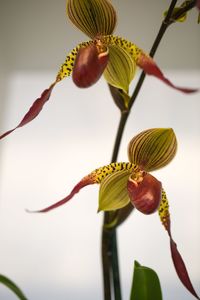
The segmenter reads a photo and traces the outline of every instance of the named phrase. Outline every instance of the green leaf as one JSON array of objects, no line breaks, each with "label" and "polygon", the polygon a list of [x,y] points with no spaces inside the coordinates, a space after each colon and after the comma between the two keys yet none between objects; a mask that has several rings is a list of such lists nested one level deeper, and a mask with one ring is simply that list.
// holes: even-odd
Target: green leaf
[{"label": "green leaf", "polygon": [[27,300],[26,296],[23,293],[15,283],[5,276],[0,274],[0,283],[1,283],[11,290],[19,299],[23,300]]},{"label": "green leaf", "polygon": [[176,153],[177,147],[177,143],[175,134],[172,128],[154,128],[153,129],[149,129],[142,132],[135,136],[130,142],[128,146],[128,153],[129,161],[139,166],[143,169],[148,172],[161,168],[171,162],[174,157]]},{"label": "green leaf", "polygon": [[99,196],[99,207],[98,211],[107,211],[119,209],[125,206],[130,202],[127,189],[127,184],[128,178],[130,175],[130,170],[123,170],[106,176],[102,181],[100,185]]},{"label": "green leaf", "polygon": [[162,294],[159,279],[155,271],[147,267],[143,266],[142,266],[137,262],[135,260],[134,272],[130,300],[162,300]]},{"label": "green leaf", "polygon": [[93,39],[98,36],[103,35],[107,35],[112,34],[115,28],[116,23],[116,19],[117,19],[115,10],[111,4],[109,0],[69,0],[67,2],[67,14],[73,24],[88,36]]},{"label": "green leaf", "polygon": [[108,83],[113,86],[123,90],[126,94],[128,94],[129,86],[135,74],[136,68],[136,64],[134,60],[132,58],[129,53],[122,48],[116,45],[110,45],[109,48],[109,61],[107,66],[104,72],[104,76]]}]

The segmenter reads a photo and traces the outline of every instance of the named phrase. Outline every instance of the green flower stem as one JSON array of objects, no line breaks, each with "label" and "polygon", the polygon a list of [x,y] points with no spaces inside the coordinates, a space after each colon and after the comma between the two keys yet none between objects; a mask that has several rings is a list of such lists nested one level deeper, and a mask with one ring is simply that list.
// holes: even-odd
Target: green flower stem
[{"label": "green flower stem", "polygon": [[[102,263],[103,267],[104,289],[104,300],[112,300],[112,287],[114,291],[115,300],[122,300],[121,293],[118,258],[117,243],[117,236],[116,227],[109,230],[104,227],[109,221],[111,215],[108,211],[104,215],[103,227],[102,232]],[[122,138],[125,126],[132,107],[139,93],[145,78],[145,74],[146,73],[142,72],[130,101],[128,110],[121,113],[121,116],[118,128],[114,146],[113,151],[111,162],[116,162]],[[178,0],[172,0],[166,16],[162,23],[158,33],[151,49],[150,54],[153,57],[163,37],[166,30],[171,23],[172,25],[171,18],[175,6]],[[112,275],[113,282],[111,282],[111,277]]]},{"label": "green flower stem", "polygon": [[[104,226],[103,225],[102,234],[102,259],[103,275],[104,293],[104,299],[107,300],[111,300],[111,279],[110,281],[111,273],[110,252],[110,231],[106,230]],[[104,214],[104,219],[103,224],[106,224],[107,222],[108,213],[106,211]]]},{"label": "green flower stem", "polygon": [[[115,300],[120,300],[122,299],[121,294],[120,279],[119,274],[120,274],[119,269],[118,258],[117,243],[116,228],[108,229],[104,227],[102,233],[102,254],[103,268],[104,290],[104,299],[108,300],[112,299],[111,295],[112,295],[111,287],[113,286],[114,290],[114,292]],[[109,218],[109,214],[107,211],[104,215],[104,224],[105,224],[109,222],[105,220]],[[113,285],[111,283],[111,275],[113,279]]]},{"label": "green flower stem", "polygon": [[[104,300],[111,300],[111,282],[110,277],[112,276],[113,280],[113,284],[114,290],[115,300],[122,300],[121,293],[120,280],[119,273],[120,275],[119,268],[118,260],[117,241],[117,235],[116,228],[108,229],[104,226],[109,223],[110,217],[110,213],[105,211],[103,224],[102,241],[102,259],[103,269],[104,291]],[[124,129],[129,112],[125,111],[126,112],[122,112],[120,120],[114,147],[111,162],[116,162],[122,137]]]}]

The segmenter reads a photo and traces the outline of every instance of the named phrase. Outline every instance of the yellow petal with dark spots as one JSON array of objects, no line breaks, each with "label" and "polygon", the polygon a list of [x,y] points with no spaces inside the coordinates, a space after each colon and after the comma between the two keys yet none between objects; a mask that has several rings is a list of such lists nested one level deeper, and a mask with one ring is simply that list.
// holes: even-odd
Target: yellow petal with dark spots
[{"label": "yellow petal with dark spots", "polygon": [[176,272],[180,280],[185,287],[196,299],[200,299],[195,290],[190,279],[189,272],[188,274],[187,268],[183,259],[178,249],[177,245],[172,236],[171,229],[171,224],[170,217],[168,200],[166,194],[164,190],[162,190],[162,198],[159,209],[159,214],[161,221],[165,228],[169,236],[170,241],[170,245],[171,255]]},{"label": "yellow petal with dark spots", "polygon": [[175,134],[172,128],[154,128],[153,129],[149,129],[142,132],[135,136],[130,142],[128,146],[128,155],[130,162],[134,163],[140,166],[144,170],[148,172],[161,168],[171,162],[174,157],[176,153],[177,147],[177,142]]},{"label": "yellow petal with dark spots", "polygon": [[125,39],[118,36],[110,35],[106,36],[104,36],[103,39],[104,43],[111,46],[116,46],[123,49],[124,50],[129,54],[136,63],[136,65],[139,59],[140,59],[141,55],[143,52],[143,50],[141,49],[135,44]]},{"label": "yellow petal with dark spots", "polygon": [[127,40],[117,36],[106,36],[105,38],[104,36],[104,41],[109,45],[116,45],[122,48],[130,54],[132,58],[136,63],[146,74],[154,76],[166,84],[174,89],[175,89],[184,93],[193,93],[198,91],[198,89],[194,88],[181,87],[177,86],[174,84],[167,78],[165,76],[156,63],[152,58],[136,45],[133,43]]},{"label": "yellow petal with dark spots", "polygon": [[165,192],[163,188],[162,191],[162,196],[160,204],[158,211],[161,222],[167,231],[169,230],[170,226],[170,218],[169,207],[169,203]]},{"label": "yellow petal with dark spots", "polygon": [[67,14],[73,24],[88,36],[93,39],[98,36],[112,34],[115,28],[116,22],[116,14],[115,10],[111,4],[109,0],[67,0]]},{"label": "yellow petal with dark spots", "polygon": [[84,42],[76,46],[66,57],[65,61],[61,66],[59,71],[57,75],[57,80],[59,81],[65,78],[66,77],[70,76],[72,73],[76,57],[80,48],[85,48],[94,43],[92,42],[94,41],[87,41],[89,42]]}]

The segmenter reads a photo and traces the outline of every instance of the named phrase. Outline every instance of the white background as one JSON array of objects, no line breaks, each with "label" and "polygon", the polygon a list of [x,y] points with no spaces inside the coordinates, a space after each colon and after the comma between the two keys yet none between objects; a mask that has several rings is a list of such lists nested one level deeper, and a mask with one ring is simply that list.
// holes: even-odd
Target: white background
[{"label": "white background", "polygon": [[[114,105],[105,82],[102,78],[97,84],[89,89],[81,90],[75,87],[70,79],[66,79],[55,87],[51,99],[38,118],[25,127],[18,130],[1,142],[0,204],[0,272],[14,280],[22,289],[30,300],[78,299],[99,300],[103,298],[100,252],[102,213],[97,214],[98,200],[98,186],[91,186],[84,189],[68,204],[47,214],[38,215],[25,213],[25,208],[38,209],[50,204],[68,194],[74,185],[85,175],[97,167],[109,163],[119,118],[119,111]],[[179,146],[177,156],[170,165],[153,174],[163,183],[169,197],[172,222],[172,232],[186,263],[196,290],[200,293],[199,252],[200,248],[199,215],[200,208],[199,199],[200,190],[199,186],[200,146],[199,132],[200,128],[199,113],[200,109],[199,94],[185,95],[171,89],[153,77],[148,77],[145,82],[126,127],[120,151],[119,161],[127,161],[127,142],[141,130],[153,127],[172,127],[177,135]],[[1,57],[0,89],[1,101],[1,132],[14,127],[20,120],[31,104],[54,79],[60,64],[69,50],[86,38],[65,20],[65,1],[1,1]],[[193,299],[180,283],[176,275],[171,261],[167,234],[162,227],[156,214],[147,217],[135,211],[130,218],[119,229],[118,234],[122,287],[124,299],[129,299],[129,294],[134,260],[155,269],[160,278],[165,300],[177,299],[184,300]],[[168,29],[156,57],[158,63],[173,82],[182,86],[200,87],[200,65],[199,56],[200,44],[196,10],[189,15],[187,23],[174,25]],[[113,1],[113,2],[118,12],[119,18],[116,33],[125,36],[148,51],[159,27],[163,13],[170,1],[152,1],[151,5],[143,1]],[[13,300],[17,298],[0,284],[0,300]],[[133,90],[136,80],[130,89]]]}]

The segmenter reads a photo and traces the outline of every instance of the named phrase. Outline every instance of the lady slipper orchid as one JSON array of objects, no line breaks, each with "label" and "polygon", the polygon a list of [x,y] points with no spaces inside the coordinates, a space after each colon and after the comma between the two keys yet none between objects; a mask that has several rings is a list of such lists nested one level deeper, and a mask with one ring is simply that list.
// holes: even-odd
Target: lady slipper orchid
[{"label": "lady slipper orchid", "polygon": [[[95,83],[103,73],[107,82],[112,86],[119,88],[126,96],[128,93],[129,85],[133,78],[136,70],[136,66],[140,67],[146,74],[154,76],[173,88],[186,93],[191,93],[197,90],[193,89],[175,86],[172,82],[167,79],[152,58],[141,49],[133,43],[123,38],[113,35],[117,19],[115,10],[109,0],[67,0],[67,14],[73,24],[92,39],[78,45],[68,54],[57,75],[55,80],[41,95],[34,103],[17,126],[1,135],[0,140],[18,128],[23,126],[32,121],[40,112],[45,104],[49,99],[55,85],[66,77],[71,75],[75,84],[80,87],[88,87]],[[128,108],[128,103],[125,104]]]},{"label": "lady slipper orchid", "polygon": [[[178,276],[183,284],[189,291],[193,295],[198,299],[199,298],[194,289],[191,282],[184,262],[171,235],[169,207],[167,197],[160,181],[148,172],[161,168],[170,163],[176,154],[177,146],[176,137],[172,129],[153,128],[143,131],[134,137],[130,142],[128,146],[128,150],[129,162],[113,163],[95,170],[85,177],[76,185],[68,196],[54,204],[48,207],[34,212],[47,212],[64,204],[68,201],[85,186],[96,183],[100,184],[99,195],[99,206],[98,211],[113,211],[128,206],[130,201],[136,209],[145,214],[150,214],[158,211],[161,221],[168,233],[170,240],[170,246],[172,259]],[[115,226],[114,223],[109,226]]]}]

